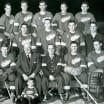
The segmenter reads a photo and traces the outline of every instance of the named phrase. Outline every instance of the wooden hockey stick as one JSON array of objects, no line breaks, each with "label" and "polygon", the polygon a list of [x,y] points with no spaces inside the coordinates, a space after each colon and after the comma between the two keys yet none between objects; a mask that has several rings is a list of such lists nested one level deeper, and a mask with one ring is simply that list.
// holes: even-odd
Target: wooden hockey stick
[{"label": "wooden hockey stick", "polygon": [[[83,89],[93,101],[95,104],[98,104],[96,100],[95,99],[91,94],[86,88],[82,87]],[[79,79],[78,80],[77,76],[73,75],[75,79],[80,85],[81,87],[83,85]]]},{"label": "wooden hockey stick", "polygon": [[8,86],[6,82],[5,81],[5,86],[9,95],[10,99],[10,103],[13,104],[14,104],[12,100],[12,99]]}]

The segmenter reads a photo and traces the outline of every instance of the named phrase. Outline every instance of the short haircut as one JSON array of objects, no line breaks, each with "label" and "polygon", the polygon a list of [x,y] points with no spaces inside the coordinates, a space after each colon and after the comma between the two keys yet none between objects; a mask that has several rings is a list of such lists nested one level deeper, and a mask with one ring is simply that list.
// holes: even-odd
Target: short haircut
[{"label": "short haircut", "polygon": [[78,46],[78,43],[75,41],[71,41],[70,45],[75,44]]},{"label": "short haircut", "polygon": [[47,18],[43,21],[45,22],[46,21],[50,21],[50,23],[52,23],[52,19]]},{"label": "short haircut", "polygon": [[4,9],[7,5],[10,6],[12,5],[10,4],[12,3],[8,2],[4,5]]},{"label": "short haircut", "polygon": [[40,4],[41,3],[45,3],[47,5],[45,1],[43,0],[42,0],[38,3]]},{"label": "short haircut", "polygon": [[89,5],[87,1],[83,1],[81,5],[86,4],[88,7]]},{"label": "short haircut", "polygon": [[50,43],[49,45],[48,43],[47,49],[49,46],[53,46],[54,50],[56,48],[54,44]]},{"label": "short haircut", "polygon": [[21,26],[21,28],[24,24],[28,29],[28,24],[27,23],[22,23]]},{"label": "short haircut", "polygon": [[8,42],[4,41],[2,41],[1,46],[2,47],[7,47],[8,49],[9,45]]},{"label": "short haircut", "polygon": [[22,0],[21,3],[21,4],[24,3],[28,4],[27,0]]},{"label": "short haircut", "polygon": [[68,24],[71,23],[77,24],[76,19],[72,19],[68,21]]},{"label": "short haircut", "polygon": [[63,4],[67,6],[67,3],[65,2],[61,2],[61,6]]},{"label": "short haircut", "polygon": [[97,27],[97,23],[95,21],[91,21],[90,24],[91,26],[91,24],[95,24]]},{"label": "short haircut", "polygon": [[95,39],[94,38],[93,43],[96,42],[102,43],[104,42],[100,39]]}]

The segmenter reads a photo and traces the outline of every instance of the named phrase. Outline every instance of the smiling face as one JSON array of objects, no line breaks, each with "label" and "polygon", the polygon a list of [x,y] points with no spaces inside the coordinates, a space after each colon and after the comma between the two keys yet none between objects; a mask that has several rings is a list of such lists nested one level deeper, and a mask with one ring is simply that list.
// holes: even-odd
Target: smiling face
[{"label": "smiling face", "polygon": [[27,33],[27,29],[28,31],[27,26],[27,24],[26,26],[25,24],[21,26],[21,29],[22,35]]},{"label": "smiling face", "polygon": [[49,55],[54,55],[55,51],[55,49],[54,45],[48,45],[48,51]]},{"label": "smiling face", "polygon": [[45,28],[50,28],[51,26],[51,21],[47,19],[44,21],[44,24]]},{"label": "smiling face", "polygon": [[47,7],[46,3],[44,2],[40,2],[39,6],[40,10],[41,11],[45,11]]},{"label": "smiling face", "polygon": [[70,46],[71,50],[71,53],[76,53],[78,48],[77,44],[75,43],[71,43],[71,48]]},{"label": "smiling face", "polygon": [[101,50],[102,43],[101,43],[98,41],[94,41],[93,44],[95,51],[97,51]]},{"label": "smiling face", "polygon": [[1,47],[1,52],[2,56],[7,56],[8,51],[8,47],[4,46]]},{"label": "smiling face", "polygon": [[76,26],[75,22],[69,22],[68,25],[69,31],[73,31],[71,32],[75,31],[76,27]]},{"label": "smiling face", "polygon": [[90,29],[91,33],[95,33],[97,31],[97,27],[95,23],[91,23],[90,25]]}]

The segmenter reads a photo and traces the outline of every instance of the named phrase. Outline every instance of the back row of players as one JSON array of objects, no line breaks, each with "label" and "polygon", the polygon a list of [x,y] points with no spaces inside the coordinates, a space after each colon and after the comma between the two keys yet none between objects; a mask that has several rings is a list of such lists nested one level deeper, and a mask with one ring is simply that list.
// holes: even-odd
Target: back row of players
[{"label": "back row of players", "polygon": [[[81,4],[81,9],[82,11],[78,13],[74,17],[72,13],[67,12],[68,7],[65,3],[61,3],[61,12],[58,13],[53,17],[52,13],[46,10],[47,6],[45,2],[46,1],[41,1],[39,4],[40,11],[33,16],[33,13],[28,11],[28,5],[26,1],[22,1],[21,3],[21,7],[22,11],[18,13],[17,13],[15,17],[11,14],[11,10],[12,8],[10,4],[9,3],[5,4],[5,13],[1,16],[0,21],[0,42],[7,42],[9,46],[9,52],[14,53],[12,54],[16,57],[20,53],[22,58],[23,53],[22,55],[21,53],[26,50],[25,49],[25,45],[29,43],[30,44],[31,42],[31,46],[32,52],[36,52],[40,53],[43,57],[42,62],[43,71],[46,76],[49,76],[49,72],[45,70],[48,63],[49,70],[53,71],[52,73],[57,70],[52,70],[57,66],[56,63],[57,60],[50,60],[50,64],[49,61],[46,56],[44,60],[44,55],[48,53],[49,51],[49,55],[53,57],[55,51],[55,54],[65,59],[66,63],[69,67],[65,67],[65,72],[67,72],[73,75],[78,75],[80,79],[84,79],[83,83],[87,82],[85,75],[87,67],[86,68],[86,63],[85,59],[87,59],[87,58],[82,58],[78,53],[82,55],[87,57],[88,56],[88,66],[91,70],[92,71],[96,71],[96,69],[102,69],[101,72],[103,71],[104,54],[101,50],[101,45],[103,50],[103,48],[104,36],[97,31],[97,25],[94,18],[93,14],[88,12],[89,7],[86,1]],[[51,79],[49,80],[53,80],[55,79],[55,77],[58,82],[59,93],[63,93],[62,90],[62,79],[59,75],[59,69],[57,74],[49,77],[43,77],[42,82],[43,92],[45,96],[44,98],[46,98],[47,92],[47,78]],[[29,78],[27,76],[29,71],[25,68],[27,64],[23,59],[19,58],[20,59],[17,58],[17,69],[20,73],[21,74],[22,73],[23,75],[24,80]],[[65,73],[61,73],[65,80],[65,86],[69,85],[69,83],[68,78],[70,76]],[[41,89],[40,87],[41,81],[39,76],[37,79],[36,84],[38,85],[38,89],[41,94]],[[18,87],[18,85],[21,81],[20,77],[18,77],[17,86],[17,95],[21,92]],[[6,62],[2,63],[3,60],[5,60],[1,58],[0,62],[1,66],[0,65],[1,68],[7,65],[4,63]],[[5,57],[5,51],[2,50],[3,47],[6,47],[1,44],[1,54],[2,56],[3,52]],[[25,75],[21,71],[21,70],[25,71],[26,71]],[[89,53],[94,50],[95,48],[95,53]],[[29,77],[33,76],[34,78],[34,73],[29,76]],[[64,61],[62,60],[58,60],[59,62]],[[22,69],[20,70],[19,68],[22,67]],[[19,62],[23,62],[24,64],[23,64]],[[9,74],[11,73],[9,69]],[[64,66],[65,64],[61,65]],[[22,85],[23,83],[19,84]]]}]

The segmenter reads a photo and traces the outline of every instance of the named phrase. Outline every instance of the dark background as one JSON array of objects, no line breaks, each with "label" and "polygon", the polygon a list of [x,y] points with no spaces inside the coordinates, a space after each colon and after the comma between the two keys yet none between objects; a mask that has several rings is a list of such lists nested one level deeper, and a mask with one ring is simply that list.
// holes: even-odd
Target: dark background
[{"label": "dark background", "polygon": [[[80,7],[81,3],[83,0],[44,0],[47,2],[48,6],[47,10],[51,11],[54,15],[55,13],[60,11],[60,3],[65,1],[67,4],[69,8],[68,11],[73,13],[74,14],[80,11]],[[93,13],[95,16],[96,20],[100,22],[103,21],[104,21],[104,0],[85,0],[88,1],[90,7],[89,11]],[[4,9],[4,5],[6,2],[10,2],[12,5],[12,14],[15,15],[18,11],[22,10],[20,8],[20,4],[21,0],[0,0],[0,17],[4,12],[3,7]],[[39,10],[38,5],[40,0],[27,0],[29,4],[29,10],[33,12],[34,13],[38,12]]]}]

